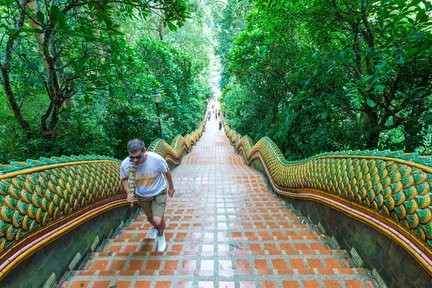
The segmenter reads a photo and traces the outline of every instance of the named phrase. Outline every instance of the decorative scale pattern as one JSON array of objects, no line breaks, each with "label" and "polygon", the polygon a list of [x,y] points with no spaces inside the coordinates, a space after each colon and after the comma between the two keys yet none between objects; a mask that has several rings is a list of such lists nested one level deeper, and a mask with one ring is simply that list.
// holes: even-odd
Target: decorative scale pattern
[{"label": "decorative scale pattern", "polygon": [[408,235],[414,235],[423,243],[419,249],[430,253],[432,249],[432,166],[431,157],[420,157],[414,154],[408,154],[400,152],[380,151],[345,151],[320,154],[305,160],[297,161],[287,161],[275,143],[268,137],[261,138],[254,146],[252,139],[247,136],[242,137],[236,132],[225,125],[226,133],[236,147],[237,151],[242,151],[248,163],[259,157],[262,161],[274,186],[282,195],[284,191],[294,192],[300,195],[304,192],[311,193],[318,193],[330,196],[329,200],[335,199],[344,203],[356,203],[364,213],[371,215],[379,215],[393,223]]},{"label": "decorative scale pattern", "polygon": [[48,167],[41,167],[35,171],[29,169],[20,171],[20,173],[11,173],[0,176],[0,215],[1,219],[0,226],[0,253],[2,253],[23,237],[32,232],[51,223],[64,216],[104,199],[110,198],[122,194],[118,177],[119,161],[95,160],[77,164],[70,162],[53,168]]}]

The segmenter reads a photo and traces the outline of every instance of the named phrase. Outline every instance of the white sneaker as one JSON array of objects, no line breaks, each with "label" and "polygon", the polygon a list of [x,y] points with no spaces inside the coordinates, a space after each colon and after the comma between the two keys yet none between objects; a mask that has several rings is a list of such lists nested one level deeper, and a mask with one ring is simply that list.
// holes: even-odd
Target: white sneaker
[{"label": "white sneaker", "polygon": [[165,236],[163,235],[161,236],[157,236],[156,238],[157,246],[157,250],[158,252],[162,252],[165,251],[166,247],[166,243]]},{"label": "white sneaker", "polygon": [[150,233],[149,237],[147,238],[152,239],[156,239],[158,232],[159,231],[155,228],[154,227]]}]

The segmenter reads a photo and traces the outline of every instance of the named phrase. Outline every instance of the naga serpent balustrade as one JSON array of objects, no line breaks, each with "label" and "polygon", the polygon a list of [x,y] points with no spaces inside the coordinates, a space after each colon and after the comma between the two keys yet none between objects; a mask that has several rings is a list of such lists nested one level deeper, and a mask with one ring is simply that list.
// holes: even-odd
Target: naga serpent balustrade
[{"label": "naga serpent balustrade", "polygon": [[[122,206],[129,205],[119,177],[119,172],[121,160],[103,156],[88,155],[43,158],[21,162],[13,162],[8,165],[0,165],[0,281],[21,262],[48,244],[87,221],[109,210]],[[202,125],[193,132],[184,137],[180,135],[174,138],[171,145],[160,139],[155,140],[149,145],[148,150],[158,153],[171,164],[175,166],[179,164],[183,155],[184,151],[188,152],[193,144],[201,137],[203,130]]]},{"label": "naga serpent balustrade", "polygon": [[432,159],[402,152],[380,151],[348,151],[324,153],[299,161],[287,161],[275,143],[269,137],[264,137],[255,144],[249,136],[242,136],[224,124],[226,133],[240,154],[241,152],[249,165],[256,159],[260,159],[271,184],[276,193],[292,198],[315,201],[328,206],[372,227],[388,237],[400,245],[420,263],[428,273],[432,275]]}]

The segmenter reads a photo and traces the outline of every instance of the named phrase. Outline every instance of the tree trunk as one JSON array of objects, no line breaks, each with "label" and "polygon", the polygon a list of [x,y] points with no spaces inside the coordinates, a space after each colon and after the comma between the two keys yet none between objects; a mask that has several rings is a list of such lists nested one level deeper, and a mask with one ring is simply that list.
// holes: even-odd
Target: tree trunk
[{"label": "tree trunk", "polygon": [[160,40],[163,40],[164,37],[163,32],[163,25],[164,21],[162,17],[159,21],[158,31]]},{"label": "tree trunk", "polygon": [[[31,16],[28,21],[29,21],[31,27],[36,31],[36,30],[43,31],[43,28],[37,23],[32,19],[36,17],[36,13],[38,9],[37,9],[34,1],[31,2],[27,3],[27,7],[33,12],[32,18]],[[42,60],[46,70],[48,69],[48,64],[43,48],[44,39],[44,35],[41,33],[34,33],[35,37],[41,54]]]},{"label": "tree trunk", "polygon": [[31,128],[29,124],[23,117],[19,106],[17,103],[13,92],[11,86],[9,74],[9,69],[5,69],[4,65],[1,70],[4,89],[11,108],[16,119],[23,130],[27,131],[31,131]]},{"label": "tree trunk", "polygon": [[363,124],[363,130],[365,134],[365,137],[366,149],[376,149],[378,145],[379,137],[381,131],[381,127],[379,126],[378,119],[376,113],[372,107],[370,107],[365,103],[363,108],[365,111],[363,119],[364,119]]},{"label": "tree trunk", "polygon": [[[16,24],[16,32],[12,35],[10,35],[6,46],[5,58],[4,63],[0,63],[0,67],[2,78],[2,82],[4,89],[6,95],[10,106],[16,119],[23,130],[30,132],[31,128],[30,124],[25,120],[21,112],[21,110],[17,102],[11,85],[10,76],[10,68],[12,61],[13,46],[23,26],[25,18],[25,11],[21,9],[19,18]],[[24,7],[26,4],[27,0],[25,0],[20,3]]]}]

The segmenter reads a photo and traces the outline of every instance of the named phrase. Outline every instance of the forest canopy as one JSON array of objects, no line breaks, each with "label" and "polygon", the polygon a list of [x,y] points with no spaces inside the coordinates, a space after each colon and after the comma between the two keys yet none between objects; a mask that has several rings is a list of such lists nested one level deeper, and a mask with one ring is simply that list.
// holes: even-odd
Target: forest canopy
[{"label": "forest canopy", "polygon": [[[169,142],[178,134],[185,135],[198,127],[204,114],[207,101],[212,96],[214,57],[219,58],[221,67],[218,86],[222,89],[221,103],[226,123],[242,135],[249,135],[256,141],[265,135],[274,140],[288,159],[301,159],[323,152],[362,149],[380,149],[401,150],[427,155],[432,155],[432,50],[432,2],[425,0],[299,0],[293,1],[271,0],[197,0],[59,1],[1,0],[0,5],[0,163],[63,155],[94,154],[124,158],[127,139],[142,137],[147,144],[160,136]],[[152,102],[156,94],[162,96],[162,103],[157,106]]]},{"label": "forest canopy", "polygon": [[[187,45],[181,45],[172,34],[180,33],[185,26],[193,26],[193,32],[200,34],[198,39],[204,40],[205,19],[201,22],[196,21],[195,13],[208,13],[201,1],[166,0],[150,1],[143,0],[97,1],[45,1],[14,0],[1,2],[0,10],[0,69],[1,73],[0,112],[0,163],[63,155],[96,154],[124,158],[127,139],[140,136],[148,144],[160,136],[169,141],[178,134],[185,135],[197,128],[203,116],[206,100],[212,95],[208,79],[209,70],[208,51],[191,53]],[[161,94],[160,115],[163,134],[159,136],[157,108],[152,100],[156,94]]]},{"label": "forest canopy", "polygon": [[300,159],[326,151],[366,149],[380,149],[401,150],[428,155],[432,155],[432,98],[431,94],[432,48],[431,1],[406,0],[309,0],[287,1],[261,0],[235,0],[229,2],[220,19],[218,38],[222,65],[223,109],[228,124],[242,135],[249,135],[256,141],[264,136],[268,136],[275,141],[288,159]]}]

